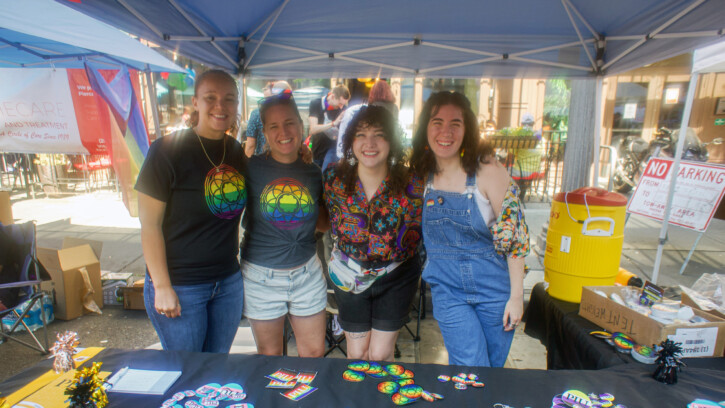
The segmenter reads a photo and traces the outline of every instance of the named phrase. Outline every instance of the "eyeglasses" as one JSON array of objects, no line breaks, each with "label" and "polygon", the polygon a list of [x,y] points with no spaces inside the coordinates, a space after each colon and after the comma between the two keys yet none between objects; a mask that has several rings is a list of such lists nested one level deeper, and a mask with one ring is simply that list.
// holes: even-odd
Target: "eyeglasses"
[{"label": "eyeglasses", "polygon": [[291,90],[290,89],[286,89],[280,93],[258,99],[258,104],[261,105],[268,103],[272,101],[284,100],[288,100],[293,99],[293,95]]}]

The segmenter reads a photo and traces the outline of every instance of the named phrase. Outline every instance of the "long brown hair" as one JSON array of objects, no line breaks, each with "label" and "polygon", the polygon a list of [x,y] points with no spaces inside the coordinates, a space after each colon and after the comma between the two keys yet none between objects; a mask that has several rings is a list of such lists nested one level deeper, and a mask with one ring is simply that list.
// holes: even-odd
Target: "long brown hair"
[{"label": "long brown hair", "polygon": [[356,133],[361,129],[374,126],[382,128],[385,140],[389,143],[390,147],[387,163],[388,169],[388,186],[394,194],[402,193],[408,182],[409,170],[404,163],[404,152],[400,136],[397,131],[397,123],[391,113],[385,108],[377,106],[370,105],[361,107],[351,120],[343,137],[343,157],[337,166],[336,171],[345,188],[346,193],[350,195],[354,193],[356,187],[358,162],[354,160],[353,145]]},{"label": "long brown hair", "polygon": [[430,173],[439,173],[434,154],[430,149],[428,141],[427,128],[430,120],[443,105],[451,105],[460,109],[463,116],[465,129],[461,149],[461,164],[465,172],[470,176],[474,175],[478,167],[479,160],[487,162],[493,151],[491,145],[480,138],[478,131],[478,124],[476,116],[471,107],[470,102],[462,93],[443,91],[431,95],[424,105],[418,121],[418,127],[412,141],[413,151],[411,158],[411,166],[421,178],[426,179]]},{"label": "long brown hair", "polygon": [[[194,96],[198,98],[199,97],[198,92],[201,85],[207,80],[213,77],[221,79],[230,83],[233,87],[238,97],[239,91],[237,81],[227,72],[220,70],[208,70],[197,76],[195,80],[194,91]],[[239,122],[240,118],[238,112],[235,112],[235,118],[230,128],[226,131],[231,136],[236,137],[239,130]],[[191,128],[192,128],[197,126],[199,121],[199,112],[195,110],[190,115],[186,125]]]}]

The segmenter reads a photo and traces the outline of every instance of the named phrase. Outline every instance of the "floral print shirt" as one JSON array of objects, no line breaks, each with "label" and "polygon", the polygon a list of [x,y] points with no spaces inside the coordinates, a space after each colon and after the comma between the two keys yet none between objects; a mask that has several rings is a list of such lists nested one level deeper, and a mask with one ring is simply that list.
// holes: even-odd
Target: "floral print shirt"
[{"label": "floral print shirt", "polygon": [[505,254],[511,258],[523,258],[529,254],[529,232],[524,217],[519,199],[519,187],[512,181],[511,181],[503,201],[501,213],[495,223],[490,229],[494,239],[494,245],[498,253]]},{"label": "floral print shirt", "polygon": [[421,225],[424,187],[421,179],[411,173],[408,184],[402,193],[394,194],[388,186],[388,177],[383,181],[371,200],[367,201],[362,184],[358,178],[355,192],[351,195],[347,194],[343,183],[336,173],[336,167],[332,166],[324,174],[323,179],[325,199],[330,218],[331,231],[336,240],[337,248],[348,256],[361,263],[378,263],[401,262],[414,256],[422,239]]}]

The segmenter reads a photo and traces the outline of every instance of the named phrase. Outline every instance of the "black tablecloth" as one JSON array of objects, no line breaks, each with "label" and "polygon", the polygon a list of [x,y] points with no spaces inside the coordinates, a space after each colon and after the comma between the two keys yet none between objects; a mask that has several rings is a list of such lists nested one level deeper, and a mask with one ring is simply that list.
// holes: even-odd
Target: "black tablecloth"
[{"label": "black tablecloth", "polygon": [[[555,299],[549,296],[543,283],[538,283],[533,288],[527,308],[524,315],[526,334],[540,340],[547,349],[547,368],[552,369],[577,369],[590,370],[607,368],[630,363],[638,365],[643,365],[637,362],[628,354],[618,352],[611,346],[604,341],[588,334],[593,330],[602,330],[599,326],[578,315],[579,303],[571,303]],[[684,360],[690,368],[697,367],[718,370],[725,370],[725,358],[692,358]],[[651,370],[655,366],[648,366]]]},{"label": "black tablecloth", "polygon": [[[251,355],[234,355],[155,351],[151,350],[122,350],[106,349],[91,360],[102,361],[104,371],[115,371],[121,368],[181,370],[183,375],[164,396],[150,396],[109,393],[109,407],[157,407],[176,392],[196,388],[211,382],[223,384],[233,382],[242,384],[248,396],[243,402],[253,403],[255,407],[394,407],[390,397],[378,392],[375,387],[381,380],[368,378],[359,383],[346,382],[340,377],[349,361],[341,359],[305,359],[290,357],[271,357]],[[696,398],[705,398],[716,401],[725,400],[725,371],[689,368],[681,372],[677,385],[665,385],[651,379],[651,366],[633,364],[595,371],[578,371],[564,370],[552,371],[450,366],[419,364],[402,364],[415,373],[415,382],[427,390],[441,394],[446,398],[436,403],[436,407],[489,407],[496,403],[503,403],[515,407],[549,407],[553,396],[571,389],[577,389],[586,393],[612,393],[615,397],[615,402],[630,407],[683,407]],[[288,400],[279,394],[279,390],[264,388],[269,380],[263,377],[281,368],[319,372],[312,385],[320,389],[298,402]],[[466,390],[456,390],[451,382],[441,383],[436,379],[439,374],[454,375],[460,372],[476,373],[486,385],[483,389],[470,387]],[[0,391],[5,396],[32,380],[38,373],[51,367],[48,361],[1,384]],[[231,402],[221,402],[220,408],[227,406]],[[416,405],[425,406],[428,402],[420,401]]]}]

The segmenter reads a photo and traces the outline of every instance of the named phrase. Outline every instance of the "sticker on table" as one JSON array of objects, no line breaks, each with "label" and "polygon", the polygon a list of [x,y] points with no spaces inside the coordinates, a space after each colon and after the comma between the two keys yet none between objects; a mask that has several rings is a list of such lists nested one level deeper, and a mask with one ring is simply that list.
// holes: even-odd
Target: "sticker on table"
[{"label": "sticker on table", "polygon": [[308,384],[308,385],[312,383],[317,374],[317,372],[301,372],[297,374],[297,382],[299,383]]},{"label": "sticker on table", "polygon": [[416,401],[415,399],[411,399],[399,393],[394,393],[391,398],[394,404],[399,405],[407,405],[412,403]]},{"label": "sticker on table", "polygon": [[297,372],[291,370],[285,369],[280,369],[271,374],[266,376],[268,378],[272,380],[280,380],[278,381],[288,382],[296,379],[297,376]]},{"label": "sticker on table", "polygon": [[347,381],[354,382],[360,382],[364,380],[365,376],[366,375],[362,372],[351,370],[347,370],[343,372],[342,378]]},{"label": "sticker on table", "polygon": [[474,381],[473,384],[470,384],[474,387],[478,388],[482,388],[486,385],[482,382],[478,381]]},{"label": "sticker on table", "polygon": [[402,375],[405,371],[405,369],[402,365],[396,364],[389,364],[391,365],[386,365],[384,368],[386,372],[393,376],[398,376]]},{"label": "sticker on table", "polygon": [[397,392],[400,387],[400,386],[397,382],[393,381],[386,381],[379,383],[377,387],[378,391],[384,394],[388,394],[391,395]]},{"label": "sticker on table", "polygon": [[307,396],[318,389],[307,384],[300,384],[292,390],[280,394],[293,401],[298,401]]},{"label": "sticker on table", "polygon": [[460,390],[465,390],[469,387],[465,384],[463,383],[457,383],[454,385],[455,389]]},{"label": "sticker on table", "polygon": [[355,361],[348,364],[348,369],[349,369],[353,371],[364,372],[368,370],[370,366],[370,364],[368,361],[360,360],[359,361]]},{"label": "sticker on table", "polygon": [[369,367],[365,372],[365,373],[369,375],[372,374],[378,374],[382,372],[383,368],[381,364],[376,362],[370,362]]},{"label": "sticker on table", "polygon": [[294,388],[297,384],[297,382],[293,380],[294,381],[287,381],[271,380],[267,386],[265,387],[267,388],[280,389],[285,389]]},{"label": "sticker on table", "polygon": [[372,374],[369,374],[367,375],[373,378],[383,378],[388,376],[389,374],[383,369],[381,372]]},{"label": "sticker on table", "polygon": [[204,396],[213,392],[217,390],[221,385],[217,383],[210,383],[197,388],[195,392],[197,396]]},{"label": "sticker on table", "polygon": [[208,397],[205,397],[201,398],[199,402],[205,407],[215,407],[219,406],[219,400],[215,398],[213,398],[206,396]]},{"label": "sticker on table", "polygon": [[401,387],[406,385],[413,384],[415,383],[414,379],[411,379],[406,378],[402,379],[395,380]]},{"label": "sticker on table", "polygon": [[240,384],[234,383],[228,383],[221,387],[216,393],[217,397],[216,398],[221,400],[225,400],[240,401],[246,398],[243,388]]},{"label": "sticker on table", "polygon": [[436,400],[435,396],[431,393],[427,391],[424,390],[421,394],[421,398],[429,402],[433,402]]},{"label": "sticker on table", "polygon": [[398,391],[401,395],[413,399],[417,399],[421,397],[423,390],[421,386],[414,384],[410,384],[401,387]]},{"label": "sticker on table", "polygon": [[437,378],[439,382],[447,382],[451,380],[451,377],[446,375],[439,375]]},{"label": "sticker on table", "polygon": [[562,394],[561,399],[562,402],[570,406],[578,405],[581,406],[591,406],[591,401],[589,397],[584,393],[578,390],[569,390]]},{"label": "sticker on table", "polygon": [[240,404],[235,404],[227,406],[226,408],[254,408],[254,405],[250,403],[238,403]]}]

